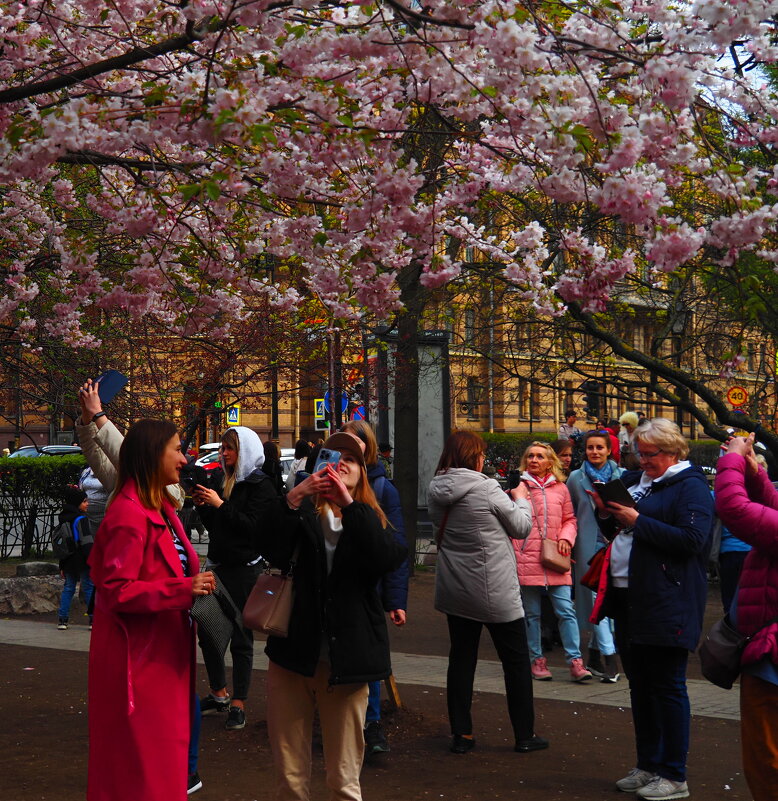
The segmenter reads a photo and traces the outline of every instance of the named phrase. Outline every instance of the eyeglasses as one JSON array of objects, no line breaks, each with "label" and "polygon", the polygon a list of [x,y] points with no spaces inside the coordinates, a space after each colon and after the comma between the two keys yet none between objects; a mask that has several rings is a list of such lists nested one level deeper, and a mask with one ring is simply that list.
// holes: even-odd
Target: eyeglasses
[{"label": "eyeglasses", "polygon": [[653,458],[664,452],[661,449],[654,452],[644,452],[638,451],[637,455],[640,460],[648,460]]}]

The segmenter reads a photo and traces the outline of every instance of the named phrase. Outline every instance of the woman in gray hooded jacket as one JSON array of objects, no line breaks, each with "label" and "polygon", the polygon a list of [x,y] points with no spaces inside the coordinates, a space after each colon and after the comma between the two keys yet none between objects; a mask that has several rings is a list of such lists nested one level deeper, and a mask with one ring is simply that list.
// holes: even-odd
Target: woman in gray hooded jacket
[{"label": "woman in gray hooded jacket", "polygon": [[[210,536],[206,567],[214,571],[239,609],[243,608],[261,569],[261,559],[257,539],[263,519],[267,520],[277,504],[277,494],[270,480],[262,471],[264,456],[263,446],[257,434],[249,428],[239,426],[228,429],[222,436],[221,462],[224,473],[224,483],[221,494],[199,484],[192,493],[193,501]],[[245,727],[245,703],[248,693],[253,663],[253,634],[251,630],[235,625],[230,643],[230,650],[233,662],[233,694],[231,699],[227,689],[224,656],[201,639],[201,647],[212,693],[201,700],[202,714],[209,714],[229,710],[225,726],[229,731]]]},{"label": "woman in gray hooded jacket", "polygon": [[511,538],[525,538],[530,531],[532,519],[526,488],[518,487],[506,494],[496,481],[483,474],[485,442],[473,432],[456,431],[448,438],[429,489],[429,514],[437,530],[438,554],[436,573],[435,608],[447,615],[450,640],[449,662],[447,676],[447,702],[452,735],[451,752],[462,754],[474,749],[471,708],[474,677],[480,636],[483,625],[488,629],[503,666],[510,719],[513,726],[516,752],[528,752],[548,748],[548,741],[534,734],[533,693],[524,614]]}]

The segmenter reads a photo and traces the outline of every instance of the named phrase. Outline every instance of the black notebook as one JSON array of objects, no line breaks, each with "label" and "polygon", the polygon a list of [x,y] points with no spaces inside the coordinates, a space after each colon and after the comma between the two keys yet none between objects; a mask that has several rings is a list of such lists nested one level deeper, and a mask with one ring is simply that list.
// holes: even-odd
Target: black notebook
[{"label": "black notebook", "polygon": [[607,505],[608,502],[614,502],[623,506],[632,507],[637,506],[624,483],[618,477],[606,483],[602,482],[597,482],[593,483],[593,488]]}]

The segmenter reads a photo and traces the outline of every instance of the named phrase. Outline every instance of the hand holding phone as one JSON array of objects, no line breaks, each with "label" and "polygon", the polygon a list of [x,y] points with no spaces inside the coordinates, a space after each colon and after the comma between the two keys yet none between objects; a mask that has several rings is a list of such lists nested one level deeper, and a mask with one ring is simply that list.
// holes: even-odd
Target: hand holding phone
[{"label": "hand holding phone", "polygon": [[106,404],[113,400],[118,393],[130,381],[127,377],[117,370],[111,369],[106,371],[93,381],[98,387],[98,392],[101,403]]},{"label": "hand holding phone", "polygon": [[313,471],[315,474],[328,464],[330,464],[336,467],[340,459],[341,454],[339,451],[322,448],[319,452]]}]

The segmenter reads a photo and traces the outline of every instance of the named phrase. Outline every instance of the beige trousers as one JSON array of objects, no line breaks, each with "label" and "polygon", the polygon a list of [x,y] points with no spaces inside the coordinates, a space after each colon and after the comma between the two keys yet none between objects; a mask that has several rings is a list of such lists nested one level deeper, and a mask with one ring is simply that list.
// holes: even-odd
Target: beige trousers
[{"label": "beige trousers", "polygon": [[313,677],[307,677],[287,670],[270,661],[268,670],[267,685],[267,710],[268,732],[275,766],[277,783],[275,801],[310,801],[310,791],[312,736],[314,713],[317,708],[321,726],[329,801],[361,801],[360,774],[364,756],[364,738],[363,729],[368,693],[368,684],[328,685],[329,665],[320,662]]}]

